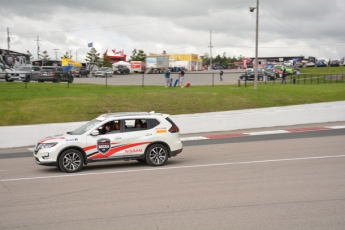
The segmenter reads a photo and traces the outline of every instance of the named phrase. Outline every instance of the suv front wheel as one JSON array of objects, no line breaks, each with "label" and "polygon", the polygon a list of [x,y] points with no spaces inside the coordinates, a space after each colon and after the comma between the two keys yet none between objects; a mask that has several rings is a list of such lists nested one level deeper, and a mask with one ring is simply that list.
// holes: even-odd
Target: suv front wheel
[{"label": "suv front wheel", "polygon": [[81,152],[75,149],[68,149],[70,150],[66,150],[60,155],[59,162],[59,166],[61,170],[67,173],[71,173],[78,172],[83,166],[83,156]]},{"label": "suv front wheel", "polygon": [[168,152],[166,147],[160,144],[154,144],[147,149],[146,156],[146,161],[149,165],[154,166],[161,166],[165,164],[167,162],[168,158]]}]

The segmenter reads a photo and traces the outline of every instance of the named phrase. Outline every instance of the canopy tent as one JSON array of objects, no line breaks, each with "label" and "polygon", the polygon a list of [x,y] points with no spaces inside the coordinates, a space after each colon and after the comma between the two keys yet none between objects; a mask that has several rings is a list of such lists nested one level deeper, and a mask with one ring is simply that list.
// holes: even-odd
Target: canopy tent
[{"label": "canopy tent", "polygon": [[122,61],[118,61],[120,62],[113,63],[112,66],[119,66],[120,65],[130,67],[130,63]]}]

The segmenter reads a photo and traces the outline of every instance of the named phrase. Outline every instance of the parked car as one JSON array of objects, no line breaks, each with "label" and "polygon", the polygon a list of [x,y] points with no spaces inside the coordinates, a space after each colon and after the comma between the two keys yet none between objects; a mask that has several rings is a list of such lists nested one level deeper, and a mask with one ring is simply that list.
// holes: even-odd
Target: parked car
[{"label": "parked car", "polygon": [[44,66],[46,67],[42,67],[37,77],[37,82],[51,81],[55,83],[58,83],[62,81],[72,83],[74,79],[72,75],[70,73],[60,66]]},{"label": "parked car", "polygon": [[339,66],[340,65],[338,60],[331,60],[330,65],[331,66]]},{"label": "parked car", "polygon": [[113,75],[113,69],[109,67],[102,67],[98,69],[95,73],[95,77],[112,77]]},{"label": "parked car", "polygon": [[142,113],[114,113],[104,114],[85,124],[73,131],[63,134],[49,137],[39,140],[34,149],[33,154],[35,161],[38,165],[55,166],[67,173],[73,173],[82,169],[83,165],[90,163],[97,162],[123,160],[136,160],[140,162],[145,162],[152,166],[163,166],[170,157],[176,156],[183,151],[183,145],[180,139],[179,127],[170,119],[170,115],[166,114],[141,112]]},{"label": "parked car", "polygon": [[8,81],[8,74],[12,72],[12,70],[7,68],[2,64],[0,62],[0,79],[5,79],[3,80]]},{"label": "parked car", "polygon": [[19,67],[7,74],[7,81],[11,82],[16,81],[30,82],[32,80],[36,80],[40,70],[40,67],[36,66],[21,66]]},{"label": "parked car", "polygon": [[[258,81],[264,81],[266,76],[266,80],[275,80],[276,78],[276,74],[275,72],[271,70],[267,70],[259,69],[258,72]],[[254,80],[255,76],[255,70],[251,69],[250,70],[246,70],[246,72],[238,77],[242,80]]]},{"label": "parked car", "polygon": [[300,68],[304,67],[304,66],[303,62],[299,61],[296,61],[295,64],[295,66],[298,66]]},{"label": "parked car", "polygon": [[316,67],[326,67],[327,65],[325,61],[326,60],[318,60],[316,64]]},{"label": "parked car", "polygon": [[127,74],[131,73],[130,72],[130,70],[127,66],[119,65],[120,66],[113,67],[113,70],[116,75]]},{"label": "parked car", "polygon": [[281,76],[283,72],[284,69],[286,69],[286,73],[289,75],[294,74],[295,70],[294,72],[294,67],[286,67],[283,65],[276,65],[273,67],[279,74],[279,76]]},{"label": "parked car", "polygon": [[90,70],[83,66],[76,66],[72,67],[69,71],[70,73],[73,77],[80,77],[84,75],[86,77],[88,77],[88,75],[90,72]]}]

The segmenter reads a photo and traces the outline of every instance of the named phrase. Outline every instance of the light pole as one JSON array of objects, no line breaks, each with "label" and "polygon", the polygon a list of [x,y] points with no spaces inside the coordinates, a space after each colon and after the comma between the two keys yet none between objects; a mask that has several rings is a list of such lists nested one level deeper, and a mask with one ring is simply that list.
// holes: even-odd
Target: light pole
[{"label": "light pole", "polygon": [[256,7],[249,7],[250,12],[254,12],[255,8],[256,10],[256,36],[255,53],[255,68],[254,85],[254,89],[256,90],[258,87],[258,36],[259,16],[258,18],[259,12],[259,0],[257,0],[257,4]]}]

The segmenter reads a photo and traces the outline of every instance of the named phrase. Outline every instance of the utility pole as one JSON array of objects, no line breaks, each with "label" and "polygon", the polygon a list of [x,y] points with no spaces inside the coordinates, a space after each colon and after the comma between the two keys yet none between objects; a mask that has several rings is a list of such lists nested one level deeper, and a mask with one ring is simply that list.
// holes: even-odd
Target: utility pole
[{"label": "utility pole", "polygon": [[209,45],[210,49],[210,71],[212,68],[212,46],[213,48],[212,43],[212,31],[210,31],[210,47]]},{"label": "utility pole", "polygon": [[256,36],[255,53],[255,65],[256,63],[255,70],[254,87],[255,91],[258,87],[258,35],[259,19],[259,0],[257,0],[256,13]]},{"label": "utility pole", "polygon": [[7,38],[8,46],[8,50],[10,50],[10,40],[9,33],[9,29],[7,26]]},{"label": "utility pole", "polygon": [[259,18],[259,0],[255,1],[257,2],[256,7],[249,7],[250,12],[254,12],[255,8],[256,10],[256,31],[255,48],[255,58],[254,81],[254,89],[257,90],[258,86],[258,64],[259,66],[258,59],[258,36]]},{"label": "utility pole", "polygon": [[37,36],[37,40],[33,40],[36,41],[37,41],[37,59],[39,59],[39,41],[42,41],[40,40],[39,40],[39,36]]},{"label": "utility pole", "polygon": [[70,59],[72,57],[71,53],[71,49],[70,52]]},{"label": "utility pole", "polygon": [[60,50],[58,49],[52,49],[55,50],[56,58],[56,60],[58,60],[57,55],[57,50]]},{"label": "utility pole", "polygon": [[76,61],[78,61],[77,58],[77,49],[76,52]]}]

